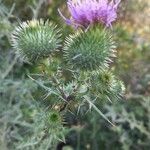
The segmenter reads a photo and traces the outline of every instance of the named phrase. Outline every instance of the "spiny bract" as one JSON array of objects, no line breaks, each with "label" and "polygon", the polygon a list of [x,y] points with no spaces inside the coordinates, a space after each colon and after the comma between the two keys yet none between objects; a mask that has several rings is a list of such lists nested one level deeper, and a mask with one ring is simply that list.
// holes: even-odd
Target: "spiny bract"
[{"label": "spiny bract", "polygon": [[24,60],[31,61],[36,61],[38,58],[45,57],[49,56],[53,51],[57,50],[60,46],[61,41],[60,36],[61,38],[60,30],[56,28],[58,27],[52,23],[48,21],[38,20],[32,20],[30,21],[24,22],[19,25],[13,33],[12,36],[12,44],[14,48],[21,57],[23,57]]},{"label": "spiny bract", "polygon": [[67,62],[71,65],[72,65],[74,69],[79,69],[85,71],[90,71],[105,68],[109,66],[107,65],[111,62],[111,58],[114,57],[115,57],[115,49],[116,47],[109,30],[103,29],[102,27],[96,26],[98,27],[92,27],[87,31],[86,32],[82,31],[77,32],[77,34],[73,35],[72,35],[66,39],[66,42],[64,48],[64,57]]}]

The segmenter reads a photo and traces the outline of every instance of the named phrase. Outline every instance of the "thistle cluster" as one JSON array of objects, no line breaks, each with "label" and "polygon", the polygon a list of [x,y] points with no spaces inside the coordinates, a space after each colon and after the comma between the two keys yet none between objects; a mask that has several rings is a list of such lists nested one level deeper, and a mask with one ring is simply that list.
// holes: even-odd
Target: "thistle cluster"
[{"label": "thistle cluster", "polygon": [[[49,130],[49,134],[53,135],[54,139],[56,138],[59,132],[63,130],[64,122],[61,117],[62,113],[64,116],[67,114],[68,110],[73,112],[80,111],[83,105],[86,107],[86,113],[88,109],[93,109],[99,113],[104,119],[108,120],[100,111],[95,104],[97,104],[104,100],[112,101],[121,98],[124,92],[124,85],[113,73],[110,64],[112,65],[113,59],[116,55],[116,47],[112,32],[110,28],[111,24],[117,18],[117,10],[120,0],[108,2],[108,0],[77,0],[79,1],[68,0],[68,6],[71,13],[71,19],[67,20],[61,13],[61,15],[66,22],[75,27],[75,33],[67,36],[64,41],[62,37],[63,33],[52,21],[37,20],[33,20],[21,23],[12,34],[12,44],[18,55],[24,60],[39,65],[42,69],[37,70],[38,78],[36,79],[30,75],[30,78],[48,92],[44,98],[49,111],[45,116],[44,124]],[[54,105],[57,110],[53,111]],[[42,59],[42,65],[40,64]],[[67,122],[66,118],[65,122]]]}]

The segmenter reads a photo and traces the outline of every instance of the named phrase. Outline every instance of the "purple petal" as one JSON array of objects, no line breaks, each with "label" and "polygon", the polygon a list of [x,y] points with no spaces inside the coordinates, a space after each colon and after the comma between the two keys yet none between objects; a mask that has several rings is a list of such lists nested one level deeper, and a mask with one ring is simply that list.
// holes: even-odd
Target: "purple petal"
[{"label": "purple petal", "polygon": [[111,23],[116,20],[117,16],[117,12],[116,14],[117,8],[118,6],[121,1],[122,0],[112,0],[111,2],[108,0],[68,0],[67,4],[71,15],[71,19],[70,20],[65,18],[59,10],[59,13],[63,19],[64,19],[66,23],[70,25],[70,24],[74,26],[82,26],[86,28],[91,24],[99,22],[100,24],[104,24],[111,27]]}]

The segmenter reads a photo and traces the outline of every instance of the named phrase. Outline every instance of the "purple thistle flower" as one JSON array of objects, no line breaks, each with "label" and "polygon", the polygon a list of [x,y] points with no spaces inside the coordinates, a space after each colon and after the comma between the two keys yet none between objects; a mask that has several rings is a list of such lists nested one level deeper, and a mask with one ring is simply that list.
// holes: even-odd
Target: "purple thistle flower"
[{"label": "purple thistle flower", "polygon": [[104,24],[108,27],[111,27],[111,23],[116,20],[117,16],[117,11],[116,13],[119,4],[121,0],[112,0],[111,2],[108,0],[68,0],[67,4],[68,6],[68,8],[71,14],[71,18],[69,19],[65,18],[59,10],[59,12],[61,16],[66,22],[67,24],[75,26],[75,27],[82,26],[86,28],[91,24],[96,23]]}]

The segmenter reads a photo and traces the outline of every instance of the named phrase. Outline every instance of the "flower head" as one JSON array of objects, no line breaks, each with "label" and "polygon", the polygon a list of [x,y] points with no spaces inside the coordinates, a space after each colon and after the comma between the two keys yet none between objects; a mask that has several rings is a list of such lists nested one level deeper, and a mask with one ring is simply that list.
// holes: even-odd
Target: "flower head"
[{"label": "flower head", "polygon": [[76,27],[80,26],[87,27],[91,24],[96,23],[105,24],[107,27],[112,25],[111,24],[111,23],[116,20],[117,16],[117,11],[116,13],[119,4],[121,0],[112,0],[111,2],[108,0],[68,0],[67,4],[68,6],[68,8],[71,14],[71,18],[69,19],[65,18],[59,10],[59,12],[60,14],[66,22],[66,23],[70,25],[74,25]]}]

